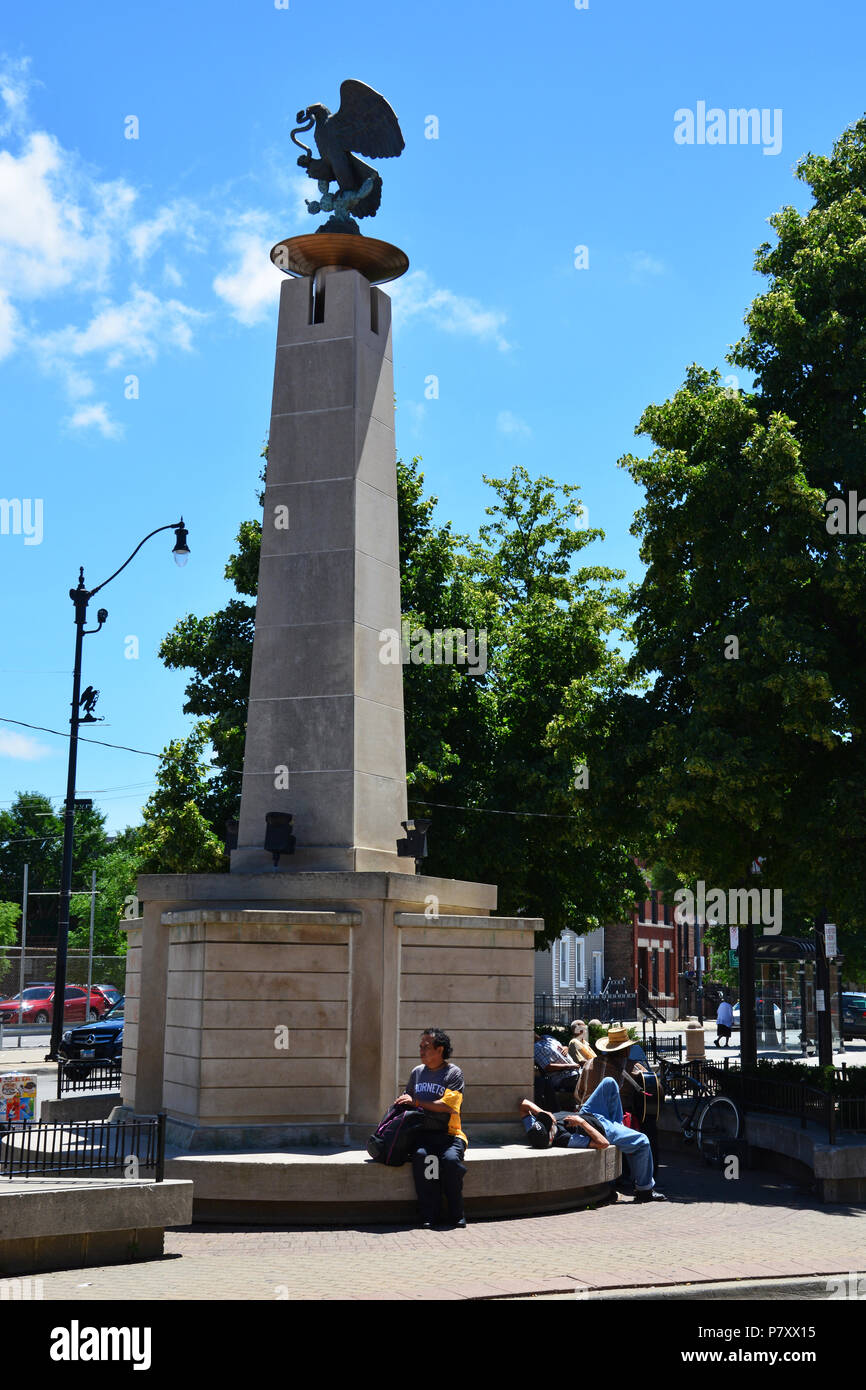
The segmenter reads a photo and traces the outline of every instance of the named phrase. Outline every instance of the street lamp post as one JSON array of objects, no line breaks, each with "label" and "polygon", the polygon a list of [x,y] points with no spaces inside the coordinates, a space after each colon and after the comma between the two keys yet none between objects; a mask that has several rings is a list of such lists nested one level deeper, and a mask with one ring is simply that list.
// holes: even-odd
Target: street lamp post
[{"label": "street lamp post", "polygon": [[98,633],[108,617],[107,609],[99,608],[97,615],[97,628],[86,630],[88,602],[124,570],[147,541],[158,533],[173,529],[176,538],[173,554],[177,563],[183,565],[188,557],[187,532],[182,516],[179,522],[157,528],[144,538],[121,566],[101,584],[91,590],[86,589],[82,566],[77,587],[68,592],[73,602],[76,631],[67,782],[65,806],[54,999],[50,1047],[46,1060],[57,1060],[63,1026],[67,965],[70,906],[73,860],[75,793],[79,724],[96,722],[89,708],[83,719],[79,715],[81,699],[81,662],[84,636]]}]

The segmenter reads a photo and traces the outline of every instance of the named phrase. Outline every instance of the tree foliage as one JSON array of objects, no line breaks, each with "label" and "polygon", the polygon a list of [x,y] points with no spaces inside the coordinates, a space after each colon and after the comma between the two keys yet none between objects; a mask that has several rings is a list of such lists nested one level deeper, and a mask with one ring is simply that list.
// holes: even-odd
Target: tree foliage
[{"label": "tree foliage", "polygon": [[[577,554],[600,533],[579,528],[578,489],[516,469],[509,479],[486,479],[495,494],[488,521],[473,541],[435,520],[436,499],[426,495],[418,458],[397,467],[402,609],[409,630],[486,632],[487,669],[470,675],[466,665],[413,661],[403,667],[410,813],[433,819],[427,873],[498,883],[501,912],[545,916],[548,940],[568,925],[583,931],[628,908],[636,879],[630,853],[618,842],[591,840],[573,784],[573,771],[549,731],[566,693],[588,706],[618,681],[623,663],[608,643],[620,623],[623,598],[612,582],[622,576],[600,567],[574,568]],[[185,618],[166,639],[160,651],[168,665],[191,669],[185,711],[199,716],[192,738],[171,747],[197,786],[189,794],[210,830],[221,836],[225,818],[237,815],[254,617],[254,606],[235,599],[207,619]],[[261,532],[257,522],[244,523],[226,573],[241,596],[254,596]],[[165,808],[175,814],[189,787],[166,787]],[[210,739],[217,771],[209,777],[200,761],[201,748]],[[152,860],[165,869],[161,842],[152,841]]]},{"label": "tree foliage", "polygon": [[825,906],[837,921],[849,971],[865,966],[866,888],[859,870],[866,839],[866,807],[863,802],[866,683],[863,677],[864,551],[856,536],[828,532],[826,497],[866,491],[863,453],[866,351],[866,120],[844,134],[829,157],[808,155],[797,168],[815,198],[806,214],[787,206],[770,219],[778,243],[759,248],[755,267],[771,281],[746,314],[747,331],[729,359],[754,373],[754,390],[724,390],[718,373],[692,365],[674,398],[646,409],[636,430],[654,445],[649,457],[620,460],[646,493],[633,527],[647,571],[629,601],[636,646],[628,670],[632,688],[617,689],[599,714],[611,735],[597,745],[595,791],[622,832],[637,831],[644,855],[683,881],[737,887],[757,855],[764,857],[763,885],[783,888],[784,930],[797,932]]},{"label": "tree foliage", "polygon": [[[0,813],[0,898],[13,902],[22,898],[24,864],[29,865],[29,888],[32,895],[28,903],[28,935],[31,940],[56,940],[63,841],[63,816],[54,812],[50,799],[34,791],[18,793],[12,807]],[[110,848],[105,828],[105,816],[95,807],[75,810],[75,834],[73,848],[73,888],[89,888],[92,869],[97,867]]]}]

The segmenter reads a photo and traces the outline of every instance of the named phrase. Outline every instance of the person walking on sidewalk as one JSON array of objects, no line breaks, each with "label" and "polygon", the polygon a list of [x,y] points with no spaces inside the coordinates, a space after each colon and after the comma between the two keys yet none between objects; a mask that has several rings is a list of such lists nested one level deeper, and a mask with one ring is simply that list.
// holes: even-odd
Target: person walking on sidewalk
[{"label": "person walking on sidewalk", "polygon": [[723,1045],[720,1039],[724,1039],[724,1047],[728,1046],[732,1031],[733,1019],[733,1010],[731,1004],[726,1000],[722,1000],[719,1004],[717,1011],[717,1036],[714,1043],[717,1048]]}]

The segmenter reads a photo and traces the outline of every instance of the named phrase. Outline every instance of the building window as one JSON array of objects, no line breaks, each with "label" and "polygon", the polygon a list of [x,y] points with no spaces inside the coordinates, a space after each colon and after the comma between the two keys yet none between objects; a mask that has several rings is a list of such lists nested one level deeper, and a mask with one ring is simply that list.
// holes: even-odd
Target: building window
[{"label": "building window", "polygon": [[658,996],[659,992],[659,949],[653,948],[651,957],[652,979],[652,996]]},{"label": "building window", "polygon": [[559,986],[562,988],[568,988],[571,982],[570,973],[570,962],[569,937],[563,936],[560,940],[559,945],[560,949],[559,958]]},{"label": "building window", "polygon": [[575,938],[574,944],[575,952],[575,966],[574,973],[575,985],[585,985],[586,981],[585,966],[585,942],[580,938]]},{"label": "building window", "polygon": [[665,994],[670,997],[673,993],[672,982],[672,952],[669,950],[665,950]]},{"label": "building window", "polygon": [[602,953],[597,951],[592,953],[592,967],[591,990],[592,994],[598,994],[601,992],[602,978]]},{"label": "building window", "polygon": [[658,905],[657,894],[654,890],[651,895],[651,921],[654,925],[658,923]]}]

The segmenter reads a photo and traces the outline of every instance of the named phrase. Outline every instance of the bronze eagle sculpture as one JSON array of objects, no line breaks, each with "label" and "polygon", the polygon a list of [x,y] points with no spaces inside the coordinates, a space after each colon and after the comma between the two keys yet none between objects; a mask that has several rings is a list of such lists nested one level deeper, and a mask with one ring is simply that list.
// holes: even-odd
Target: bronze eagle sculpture
[{"label": "bronze eagle sculpture", "polygon": [[[348,78],[340,86],[340,108],[334,113],[321,103],[316,103],[297,113],[298,126],[291,132],[291,140],[306,152],[297,161],[318,184],[321,199],[306,203],[310,212],[331,211],[335,214],[321,230],[360,233],[350,214],[365,217],[375,215],[381,203],[382,178],[377,171],[358,157],[383,158],[399,156],[405,146],[396,114],[385,98],[363,82]],[[296,136],[313,128],[319,158]],[[328,190],[333,180],[339,189],[333,194]]]}]

